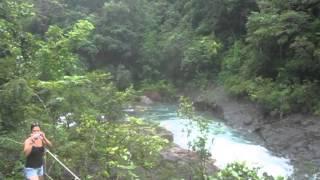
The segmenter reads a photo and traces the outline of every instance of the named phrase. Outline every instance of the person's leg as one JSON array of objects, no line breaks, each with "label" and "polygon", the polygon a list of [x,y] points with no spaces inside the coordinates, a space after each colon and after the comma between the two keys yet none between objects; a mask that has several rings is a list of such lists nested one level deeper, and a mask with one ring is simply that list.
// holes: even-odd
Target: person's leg
[{"label": "person's leg", "polygon": [[44,168],[42,165],[39,169],[38,167],[38,171],[37,174],[39,178],[39,180],[44,180]]},{"label": "person's leg", "polygon": [[32,177],[28,177],[27,180],[39,180],[39,177],[37,176],[30,176]]}]

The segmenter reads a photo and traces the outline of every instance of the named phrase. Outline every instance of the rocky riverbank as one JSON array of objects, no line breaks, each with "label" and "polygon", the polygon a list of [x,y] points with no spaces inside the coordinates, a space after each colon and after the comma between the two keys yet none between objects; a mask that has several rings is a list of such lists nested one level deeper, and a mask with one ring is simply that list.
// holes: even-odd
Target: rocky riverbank
[{"label": "rocky riverbank", "polygon": [[[199,159],[198,155],[194,152],[184,149],[178,146],[173,143],[173,134],[169,131],[159,126],[156,130],[156,134],[163,138],[168,140],[170,143],[170,145],[162,150],[158,161],[154,167],[150,169],[138,168],[138,172],[141,179],[167,180],[168,179],[193,179],[197,176],[199,163]],[[219,170],[214,164],[214,160],[208,160],[206,164],[206,169],[208,174],[213,174]]]},{"label": "rocky riverbank", "polygon": [[296,179],[305,179],[307,174],[309,177],[319,171],[320,163],[320,117],[303,114],[293,114],[285,116],[281,116],[275,112],[266,113],[263,107],[248,100],[232,97],[226,93],[223,88],[217,87],[203,92],[189,93],[193,100],[196,107],[201,110],[209,111],[213,113],[227,124],[232,127],[250,135],[257,137],[257,143],[262,144],[270,150],[282,156],[288,157],[292,162],[296,169],[295,174]]}]

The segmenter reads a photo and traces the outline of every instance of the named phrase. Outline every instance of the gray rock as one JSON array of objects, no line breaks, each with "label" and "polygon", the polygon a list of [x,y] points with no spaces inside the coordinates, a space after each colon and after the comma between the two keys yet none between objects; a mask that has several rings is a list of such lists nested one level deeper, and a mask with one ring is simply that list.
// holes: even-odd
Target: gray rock
[{"label": "gray rock", "polygon": [[173,142],[173,133],[164,128],[160,127],[157,127],[156,132],[157,135],[163,138],[168,140],[169,142]]},{"label": "gray rock", "polygon": [[248,118],[244,120],[244,125],[248,126],[252,124],[253,123],[253,119],[249,118]]},{"label": "gray rock", "polygon": [[140,98],[140,102],[143,104],[148,105],[153,104],[153,101],[149,98],[146,96],[141,96]]},{"label": "gray rock", "polygon": [[[196,152],[195,152],[181,148],[178,146],[173,146],[173,147],[166,149],[160,153],[163,160],[166,161],[174,162],[180,166],[193,166],[193,165],[197,166],[197,162],[199,162],[199,158]],[[214,161],[215,160],[211,159],[207,161],[206,166],[207,171],[211,173],[215,172],[219,169],[215,166],[214,165]]]}]

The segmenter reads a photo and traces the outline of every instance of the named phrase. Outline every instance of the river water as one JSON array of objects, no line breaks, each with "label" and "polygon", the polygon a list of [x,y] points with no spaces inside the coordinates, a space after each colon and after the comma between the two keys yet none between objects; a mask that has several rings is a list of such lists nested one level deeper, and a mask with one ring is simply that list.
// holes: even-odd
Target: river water
[{"label": "river water", "polygon": [[[245,162],[248,166],[261,168],[259,172],[266,172],[270,175],[288,177],[292,175],[293,171],[293,167],[290,163],[290,160],[283,157],[276,156],[265,147],[254,143],[254,137],[235,130],[223,124],[223,122],[210,115],[204,113],[198,114],[210,120],[207,147],[211,153],[214,160],[215,158],[215,165],[220,168],[224,168],[229,163],[236,161],[240,161]],[[185,119],[181,119],[177,114],[177,105],[167,104],[155,104],[157,105],[135,107],[135,109],[129,109],[125,110],[130,114],[142,118],[147,121],[158,122],[163,127],[172,132],[174,137],[174,143],[183,148],[188,149],[188,142],[191,140],[196,138],[199,134],[199,130],[195,124],[189,121]],[[187,126],[191,129],[191,134],[187,136]]]}]

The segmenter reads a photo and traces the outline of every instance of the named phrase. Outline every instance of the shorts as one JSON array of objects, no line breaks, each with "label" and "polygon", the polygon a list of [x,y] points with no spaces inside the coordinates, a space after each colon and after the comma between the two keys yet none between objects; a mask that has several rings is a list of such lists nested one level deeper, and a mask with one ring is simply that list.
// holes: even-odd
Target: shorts
[{"label": "shorts", "polygon": [[44,169],[42,165],[41,167],[37,168],[33,168],[25,167],[24,170],[24,175],[27,180],[29,180],[27,179],[33,176],[43,176],[44,174]]}]

